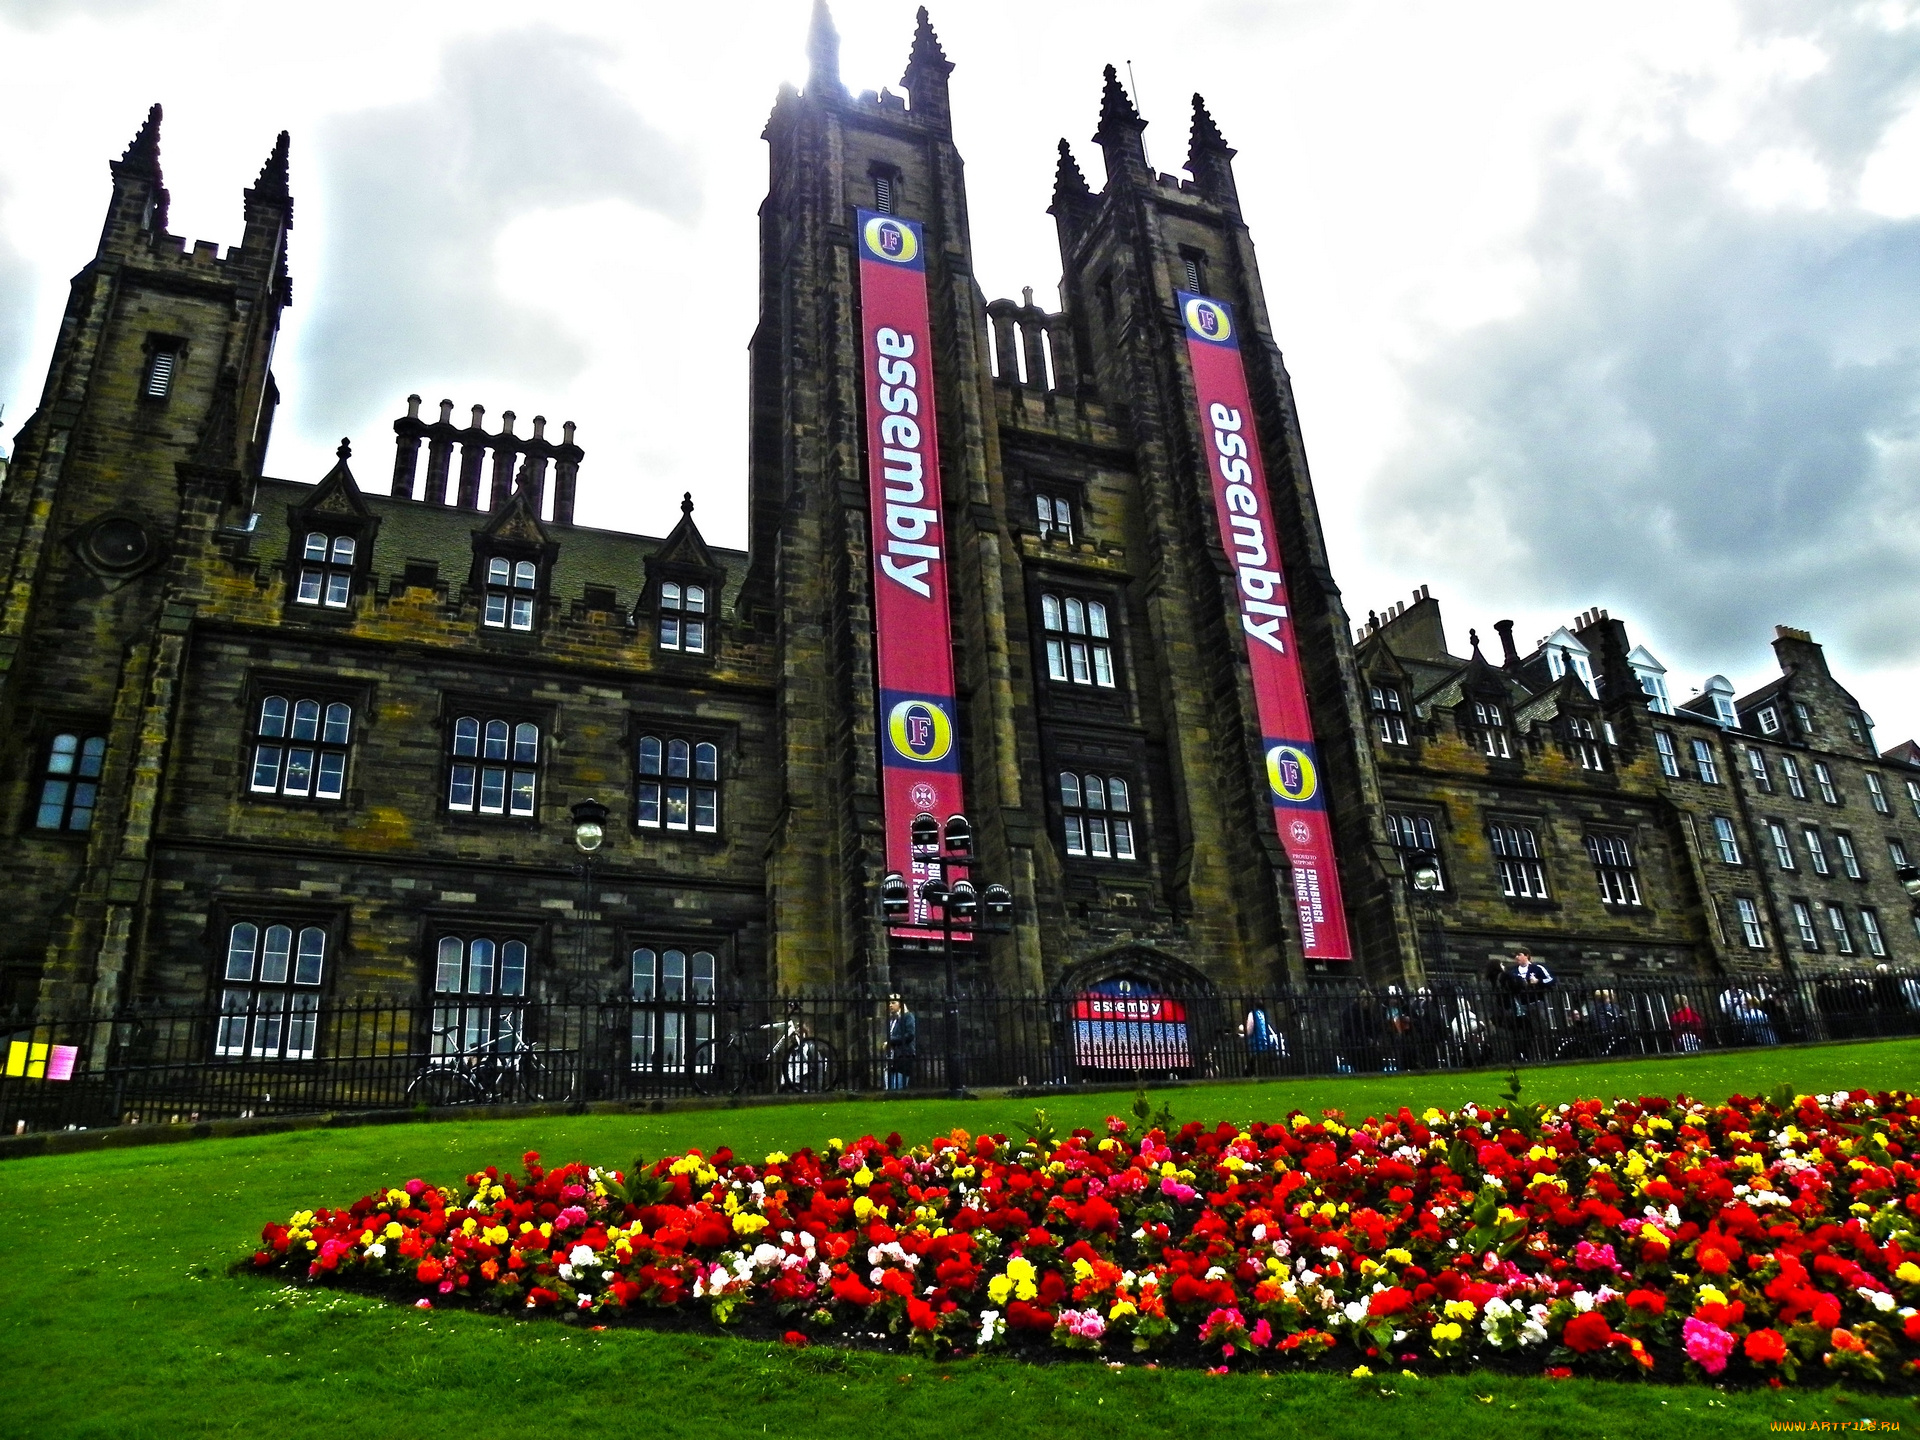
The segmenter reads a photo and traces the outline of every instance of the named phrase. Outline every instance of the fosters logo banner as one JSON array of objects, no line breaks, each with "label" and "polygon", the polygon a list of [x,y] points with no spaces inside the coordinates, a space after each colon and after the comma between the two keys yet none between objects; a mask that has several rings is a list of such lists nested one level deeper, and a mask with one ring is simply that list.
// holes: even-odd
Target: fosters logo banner
[{"label": "fosters logo banner", "polygon": [[1227,304],[1181,291],[1177,297],[1183,314],[1219,529],[1236,574],[1241,622],[1247,645],[1276,829],[1291,863],[1304,953],[1308,959],[1345,961],[1352,958],[1309,716],[1289,614],[1283,573],[1233,314]]},{"label": "fosters logo banner", "polygon": [[875,599],[875,617],[887,868],[907,876],[911,898],[910,922],[893,927],[894,935],[937,937],[919,888],[931,871],[912,862],[909,828],[914,815],[926,811],[941,821],[963,810],[948,602],[947,547],[943,528],[923,236],[914,222],[862,210],[857,214]]}]

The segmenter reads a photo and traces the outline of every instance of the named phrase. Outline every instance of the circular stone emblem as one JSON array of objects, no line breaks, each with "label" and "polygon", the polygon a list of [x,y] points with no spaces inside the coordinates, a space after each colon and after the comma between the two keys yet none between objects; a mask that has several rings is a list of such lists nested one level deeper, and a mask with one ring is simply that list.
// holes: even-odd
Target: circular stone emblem
[{"label": "circular stone emblem", "polygon": [[86,538],[85,547],[88,557],[101,568],[112,570],[129,570],[141,564],[149,554],[151,543],[145,528],[136,521],[123,517],[110,517],[96,524]]}]

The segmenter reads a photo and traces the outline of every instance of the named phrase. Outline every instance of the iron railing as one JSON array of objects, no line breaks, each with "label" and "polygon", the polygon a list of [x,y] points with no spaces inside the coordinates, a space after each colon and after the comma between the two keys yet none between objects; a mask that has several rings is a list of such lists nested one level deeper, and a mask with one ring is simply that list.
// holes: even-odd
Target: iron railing
[{"label": "iron railing", "polygon": [[1472,980],[1417,990],[1339,985],[1257,991],[1190,990],[1111,981],[1077,993],[916,997],[912,1027],[890,1020],[885,994],[855,989],[769,995],[699,988],[642,1001],[556,1002],[514,999],[334,1002],[276,1012],[135,1008],[108,1016],[0,1020],[0,1132],[468,1104],[638,1102],[681,1097],[1134,1083],[1154,1080],[1411,1072],[1920,1034],[1920,972],[1877,971],[1783,981],[1617,980],[1520,993]]}]

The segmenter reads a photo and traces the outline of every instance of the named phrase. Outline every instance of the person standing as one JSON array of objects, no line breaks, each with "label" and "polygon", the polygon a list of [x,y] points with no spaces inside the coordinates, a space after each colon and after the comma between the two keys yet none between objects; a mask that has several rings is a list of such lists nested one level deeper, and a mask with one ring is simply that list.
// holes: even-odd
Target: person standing
[{"label": "person standing", "polygon": [[917,1017],[899,993],[890,996],[887,1041],[887,1086],[888,1090],[905,1089],[911,1086],[917,1061]]},{"label": "person standing", "polygon": [[1532,1057],[1540,1060],[1553,1058],[1548,1034],[1550,1023],[1547,991],[1556,984],[1555,978],[1544,964],[1523,949],[1514,955],[1513,979],[1518,989],[1525,1014],[1524,1024]]}]

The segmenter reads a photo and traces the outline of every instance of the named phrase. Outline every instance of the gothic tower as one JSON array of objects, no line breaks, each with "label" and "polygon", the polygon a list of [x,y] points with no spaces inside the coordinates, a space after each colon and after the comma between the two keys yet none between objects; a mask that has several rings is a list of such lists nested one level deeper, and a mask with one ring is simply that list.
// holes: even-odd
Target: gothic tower
[{"label": "gothic tower", "polygon": [[[1005,882],[1016,897],[1014,930],[973,957],[1002,988],[1034,989],[1121,973],[1242,985],[1354,972],[1397,978],[1416,965],[1408,920],[1396,899],[1345,617],[1326,557],[1288,380],[1274,341],[1226,142],[1196,96],[1188,181],[1149,170],[1137,111],[1109,67],[1096,139],[1106,155],[1107,187],[1094,194],[1063,141],[1053,208],[1062,247],[1062,311],[985,298],[974,279],[962,165],[951,135],[947,59],[922,9],[902,84],[908,94],[848,94],[838,75],[838,40],[823,3],[813,12],[806,91],[781,93],[768,126],[772,182],[762,212],[761,320],[752,345],[751,571],[741,611],[777,643],[785,814],[769,848],[770,970],[783,984],[851,976],[911,985],[927,957],[888,933],[876,897],[886,863],[877,696],[872,516],[863,376],[859,211],[911,220],[923,233],[963,782],[981,859],[977,879]],[[1321,965],[1303,951],[1288,855],[1278,836],[1231,566],[1220,533],[1176,290],[1214,295],[1240,313],[1247,382],[1259,430],[1354,959]]]},{"label": "gothic tower", "polygon": [[228,249],[171,235],[159,153],[161,110],[157,104],[112,172],[112,196],[96,255],[74,279],[40,406],[18,437],[14,464],[0,503],[0,561],[7,569],[0,605],[0,767],[11,778],[3,803],[26,822],[5,829],[5,863],[16,880],[12,949],[0,951],[7,1001],[31,1000],[43,970],[42,1004],[112,1006],[121,994],[137,910],[146,896],[155,801],[170,742],[187,618],[165,604],[172,578],[204,557],[218,528],[243,516],[266,446],[277,396],[269,365],[281,312],[290,299],[285,253],[292,216],[284,132],[245,197],[242,242]]}]

